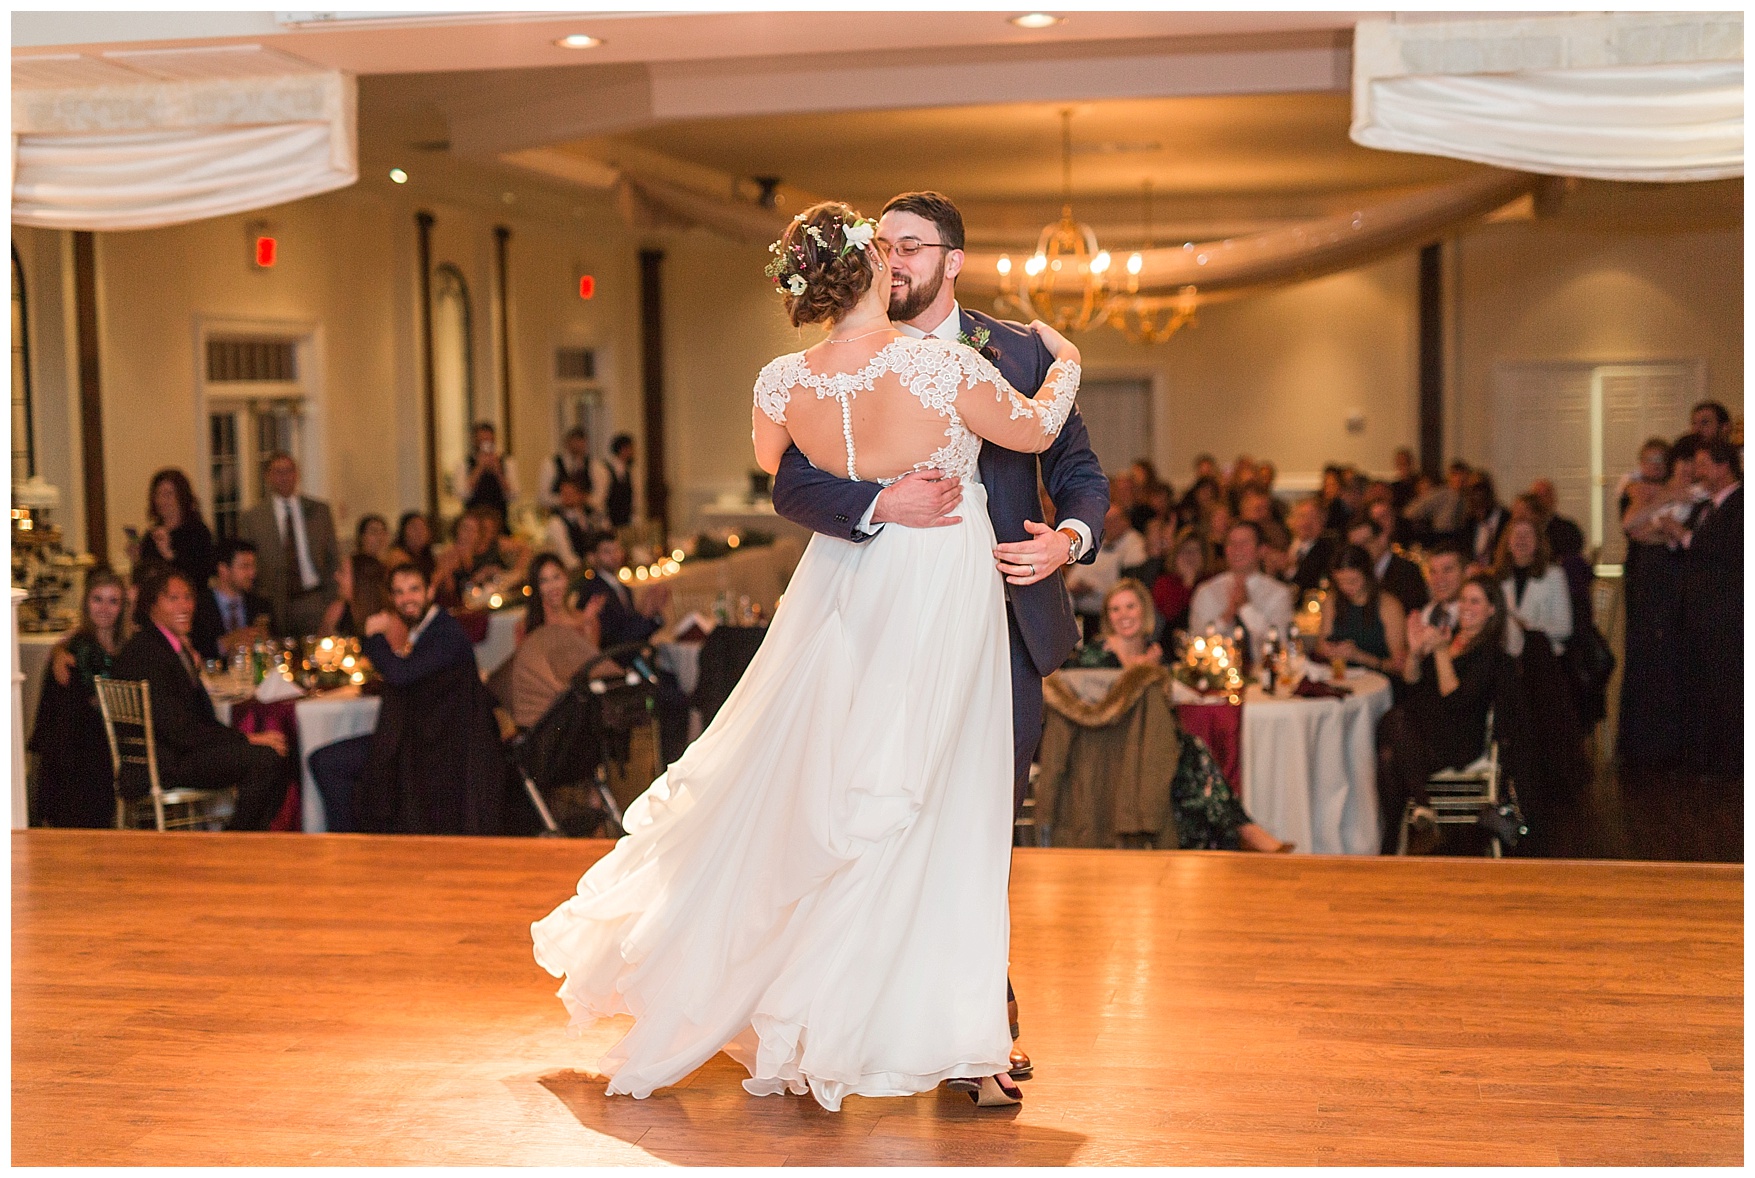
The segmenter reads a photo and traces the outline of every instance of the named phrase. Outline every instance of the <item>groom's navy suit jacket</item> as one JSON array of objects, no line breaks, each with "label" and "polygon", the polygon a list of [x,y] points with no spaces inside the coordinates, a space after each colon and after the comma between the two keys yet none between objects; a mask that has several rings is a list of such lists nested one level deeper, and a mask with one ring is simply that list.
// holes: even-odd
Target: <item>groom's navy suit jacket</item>
[{"label": "groom's navy suit jacket", "polygon": [[[1053,445],[1040,455],[1011,451],[983,441],[978,466],[988,497],[988,509],[996,537],[1002,543],[1029,540],[1024,520],[1044,521],[1038,491],[1038,467],[1060,522],[1075,517],[1088,526],[1093,542],[1080,563],[1089,563],[1101,545],[1103,521],[1109,505],[1108,481],[1089,445],[1087,429],[1075,408]],[[772,491],[775,509],[783,517],[822,534],[859,543],[872,538],[856,526],[882,488],[876,482],[855,482],[816,469],[794,445],[785,453]],[[1080,639],[1080,629],[1062,576],[1050,576],[1029,586],[1005,585],[1013,619],[1035,669],[1045,678],[1063,662]],[[964,337],[973,339],[980,328],[990,333],[983,353],[1019,393],[1034,398],[1054,360],[1037,334],[1025,327],[960,308]]]}]

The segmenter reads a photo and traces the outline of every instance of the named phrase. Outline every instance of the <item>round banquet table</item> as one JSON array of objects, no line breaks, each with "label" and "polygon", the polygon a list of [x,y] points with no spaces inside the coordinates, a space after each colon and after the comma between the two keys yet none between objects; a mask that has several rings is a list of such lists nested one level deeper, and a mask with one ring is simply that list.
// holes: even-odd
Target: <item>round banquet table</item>
[{"label": "round banquet table", "polygon": [[[322,832],[327,829],[323,804],[310,769],[310,755],[314,750],[344,739],[369,734],[375,729],[382,701],[377,695],[363,695],[357,687],[343,687],[312,696],[299,697],[294,706],[300,757],[301,807],[303,832]],[[221,723],[232,724],[232,701],[215,698],[213,706]]]},{"label": "round banquet table", "polygon": [[1241,798],[1252,819],[1277,837],[1297,843],[1297,851],[1325,854],[1376,854],[1380,850],[1375,741],[1376,726],[1391,705],[1390,680],[1379,674],[1354,667],[1345,682],[1353,691],[1345,700],[1269,696],[1252,684],[1244,698],[1241,732]]}]

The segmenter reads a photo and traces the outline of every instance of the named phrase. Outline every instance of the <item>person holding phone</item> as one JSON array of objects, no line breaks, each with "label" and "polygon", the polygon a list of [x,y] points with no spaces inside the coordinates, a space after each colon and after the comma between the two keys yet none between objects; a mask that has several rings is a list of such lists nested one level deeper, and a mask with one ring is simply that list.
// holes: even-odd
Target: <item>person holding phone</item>
[{"label": "person holding phone", "polygon": [[514,461],[497,450],[496,427],[491,422],[483,421],[475,424],[472,433],[472,448],[455,473],[453,485],[466,510],[480,508],[491,510],[500,521],[502,533],[509,531],[507,516],[510,503],[518,498],[519,490]]}]

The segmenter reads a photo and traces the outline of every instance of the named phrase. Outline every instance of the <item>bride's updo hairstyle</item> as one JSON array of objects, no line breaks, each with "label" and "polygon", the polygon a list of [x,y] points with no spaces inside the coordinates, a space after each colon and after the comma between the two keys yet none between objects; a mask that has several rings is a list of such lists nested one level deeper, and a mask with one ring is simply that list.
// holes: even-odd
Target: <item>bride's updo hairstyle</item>
[{"label": "bride's updo hairstyle", "polygon": [[770,250],[775,256],[766,269],[782,297],[789,320],[795,326],[844,319],[871,287],[874,273],[870,254],[875,225],[845,204],[831,201],[817,204],[797,215]]}]

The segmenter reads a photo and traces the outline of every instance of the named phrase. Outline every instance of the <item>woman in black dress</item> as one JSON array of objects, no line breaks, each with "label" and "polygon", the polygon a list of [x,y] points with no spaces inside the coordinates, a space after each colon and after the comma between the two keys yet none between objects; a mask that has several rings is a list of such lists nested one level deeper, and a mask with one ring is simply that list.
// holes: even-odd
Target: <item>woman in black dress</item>
[{"label": "woman in black dress", "polygon": [[[1511,701],[1517,674],[1504,649],[1507,610],[1502,589],[1490,575],[1481,574],[1466,580],[1459,596],[1456,634],[1438,626],[1423,628],[1418,642],[1410,647],[1403,677],[1408,687],[1401,701],[1385,715],[1377,731],[1382,848],[1385,854],[1395,853],[1405,805],[1410,798],[1416,803],[1408,848],[1418,854],[1435,848],[1438,830],[1425,783],[1439,769],[1465,767],[1484,754],[1488,711]],[[1497,713],[1502,730],[1514,719],[1503,709]]]},{"label": "woman in black dress", "polygon": [[1676,655],[1681,638],[1681,588],[1684,551],[1671,543],[1658,524],[1667,512],[1685,520],[1693,504],[1687,464],[1677,464],[1674,450],[1659,437],[1646,441],[1639,455],[1639,477],[1628,485],[1619,502],[1628,543],[1624,584],[1625,624],[1623,666],[1617,730],[1617,754],[1623,764],[1656,767],[1676,765],[1682,757],[1681,659]]},{"label": "woman in black dress", "polygon": [[130,635],[125,606],[127,588],[121,578],[107,570],[97,570],[87,578],[78,628],[53,650],[46,671],[28,749],[38,755],[36,803],[39,823],[47,826],[69,828],[106,828],[115,825],[115,806],[111,757],[101,714],[96,703],[95,678],[109,674],[113,658]]},{"label": "woman in black dress", "polygon": [[167,467],[155,473],[150,480],[147,513],[148,533],[139,542],[138,554],[134,556],[136,580],[153,565],[169,565],[181,571],[198,593],[207,586],[216,569],[215,543],[212,533],[202,518],[188,476],[179,469]]}]

